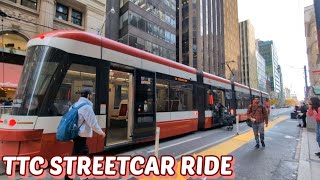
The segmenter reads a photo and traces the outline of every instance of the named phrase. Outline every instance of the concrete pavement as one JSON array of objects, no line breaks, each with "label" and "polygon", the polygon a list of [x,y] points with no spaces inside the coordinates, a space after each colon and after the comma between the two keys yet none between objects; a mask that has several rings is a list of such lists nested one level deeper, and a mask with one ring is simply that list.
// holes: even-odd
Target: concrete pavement
[{"label": "concrete pavement", "polygon": [[320,159],[319,157],[315,155],[315,153],[320,151],[320,149],[317,142],[316,141],[316,133],[311,131],[306,130],[308,129],[303,129],[302,135],[301,146],[301,150],[299,160],[299,169],[298,180],[316,180],[320,179]]}]

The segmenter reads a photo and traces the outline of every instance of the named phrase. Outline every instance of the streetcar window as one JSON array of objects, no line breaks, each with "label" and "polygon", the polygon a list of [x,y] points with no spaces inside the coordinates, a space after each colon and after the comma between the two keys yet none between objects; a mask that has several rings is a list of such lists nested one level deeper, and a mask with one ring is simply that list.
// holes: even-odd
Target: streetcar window
[{"label": "streetcar window", "polygon": [[212,110],[212,106],[214,105],[215,98],[211,90],[209,89],[205,90],[207,91],[207,96],[206,97],[207,101],[207,105],[206,110]]},{"label": "streetcar window", "polygon": [[[67,73],[60,87],[56,97],[54,101],[54,107],[56,108],[57,114],[55,115],[64,115],[75,102],[77,102],[80,97],[80,90],[85,87],[90,88],[91,88],[94,93],[95,91],[96,73],[96,69],[95,67],[77,64],[72,64],[67,72]],[[95,95],[91,100],[93,102],[93,106],[95,103]]]},{"label": "streetcar window", "polygon": [[156,88],[157,88],[156,93],[157,91],[157,112],[168,112],[169,110],[169,80],[157,79]]},{"label": "streetcar window", "polygon": [[241,92],[236,92],[237,107],[237,109],[243,109],[244,105],[243,101],[244,102],[243,98],[244,99],[243,95],[245,94]]},{"label": "streetcar window", "polygon": [[51,88],[49,85],[54,80],[53,76],[57,71],[58,66],[60,61],[64,61],[67,57],[66,55],[53,48],[48,47],[44,46],[37,46],[28,49],[26,58],[23,70],[17,91],[15,99],[13,103],[13,108],[12,115],[37,115],[46,96],[47,90]]},{"label": "streetcar window", "polygon": [[172,81],[170,83],[170,95],[169,93],[170,99],[170,109],[172,112],[177,111],[189,111],[193,110],[193,96],[192,98],[193,86],[190,84]]},{"label": "streetcar window", "polygon": [[237,109],[246,109],[251,103],[251,101],[250,94],[248,94],[241,92],[236,92],[237,105]]}]

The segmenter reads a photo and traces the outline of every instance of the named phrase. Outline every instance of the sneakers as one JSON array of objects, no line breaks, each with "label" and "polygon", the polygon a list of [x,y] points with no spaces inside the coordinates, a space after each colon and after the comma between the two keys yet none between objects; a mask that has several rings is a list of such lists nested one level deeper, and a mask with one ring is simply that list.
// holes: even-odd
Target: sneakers
[{"label": "sneakers", "polygon": [[260,145],[258,144],[256,144],[255,149],[261,148],[260,147]]},{"label": "sneakers", "polygon": [[263,142],[261,142],[263,148],[264,146],[265,148],[265,143]]},{"label": "sneakers", "polygon": [[320,152],[316,153],[314,154],[320,157]]}]

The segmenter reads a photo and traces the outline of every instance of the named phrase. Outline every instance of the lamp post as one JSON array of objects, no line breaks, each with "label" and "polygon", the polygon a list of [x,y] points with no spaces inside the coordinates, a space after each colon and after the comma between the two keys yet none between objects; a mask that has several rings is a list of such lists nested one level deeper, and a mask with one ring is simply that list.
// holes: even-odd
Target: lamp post
[{"label": "lamp post", "polygon": [[100,44],[101,42],[100,46],[101,50],[101,55],[100,53],[101,57],[101,61],[103,57],[103,55],[102,50],[103,52],[102,41],[102,37],[101,33],[104,26],[107,20],[110,13],[113,14],[115,13],[114,7],[113,6],[107,14],[104,22],[100,29],[98,30],[98,34],[100,37]]},{"label": "lamp post", "polygon": [[98,35],[102,36],[101,35],[101,33],[103,28],[105,24],[108,19],[109,14],[112,13],[110,14],[115,14],[115,10],[114,7],[112,7],[107,14],[103,24],[101,27],[98,31]]},{"label": "lamp post", "polygon": [[235,75],[231,68],[230,69],[229,63],[233,63],[237,61],[231,60],[233,61],[227,61],[223,63],[220,64],[224,64],[227,65],[228,68],[232,74],[232,76],[231,81],[234,82],[234,79]]}]

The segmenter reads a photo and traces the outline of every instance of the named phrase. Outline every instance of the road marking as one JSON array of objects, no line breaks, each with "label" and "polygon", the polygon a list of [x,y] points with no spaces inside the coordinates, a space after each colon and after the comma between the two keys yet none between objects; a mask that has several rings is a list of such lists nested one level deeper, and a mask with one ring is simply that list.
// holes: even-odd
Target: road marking
[{"label": "road marking", "polygon": [[[200,147],[196,149],[194,149],[185,153],[181,154],[177,156],[175,156],[175,159],[179,159],[181,157],[185,155],[189,155],[199,151],[202,149],[204,149],[208,147],[212,146],[216,144],[217,145],[222,142],[226,141],[231,138],[236,136],[236,134],[232,135],[227,137],[214,142]],[[248,131],[250,131],[250,129],[244,131],[243,130],[240,134],[244,133]]]},{"label": "road marking", "polygon": [[[159,150],[167,149],[168,148],[178,145],[188,142],[202,138],[203,137],[195,137],[197,138],[193,138],[188,140],[173,144],[159,148]],[[146,152],[149,153],[156,151],[154,150],[151,150],[149,151]]]},{"label": "road marking", "polygon": [[[195,150],[189,152],[184,154],[193,154],[194,157],[199,156],[214,155],[218,157],[229,154],[238,149],[249,142],[254,139],[254,136],[252,132],[251,127],[248,131],[240,135],[236,136],[235,134],[233,138],[232,138],[228,140],[228,138],[230,138],[230,136],[220,140],[221,144],[217,144],[219,141],[213,143],[218,145],[215,145],[212,148],[212,144],[208,145],[202,147],[211,147],[197,154],[194,154]],[[279,123],[289,118],[289,116],[283,116],[270,122],[268,127],[264,129],[267,131]],[[170,179],[174,179],[183,180],[187,177],[183,177],[180,173],[179,175],[179,171],[176,171],[176,175],[178,175],[174,178],[167,178]],[[155,180],[159,178],[157,177],[147,177],[145,178],[140,178],[143,179],[153,179]],[[180,161],[179,160],[177,164],[177,168],[178,170],[181,166]],[[177,159],[178,156],[174,157]],[[224,140],[226,142],[222,142]]]}]

